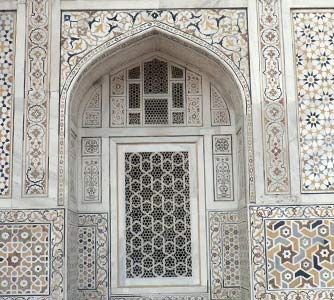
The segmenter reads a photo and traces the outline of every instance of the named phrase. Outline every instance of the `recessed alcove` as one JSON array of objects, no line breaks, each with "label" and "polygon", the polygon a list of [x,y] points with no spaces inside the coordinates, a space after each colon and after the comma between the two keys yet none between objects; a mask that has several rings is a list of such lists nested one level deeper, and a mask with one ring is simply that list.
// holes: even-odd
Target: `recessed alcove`
[{"label": "recessed alcove", "polygon": [[[234,243],[239,247],[239,230],[237,209],[244,206],[246,194],[244,123],[246,119],[246,110],[240,85],[230,70],[216,58],[207,55],[200,47],[185,40],[172,38],[156,30],[152,30],[151,34],[133,42],[114,52],[109,53],[85,70],[74,86],[68,109],[68,186],[67,201],[69,208],[82,213],[109,213],[110,229],[108,253],[109,261],[110,294],[129,295],[187,293],[200,296],[212,292],[210,282],[214,279],[212,261],[214,253],[207,241],[212,230],[213,214],[224,211],[233,214],[233,224],[226,228],[235,232]],[[233,278],[225,281],[227,290],[240,284],[239,248],[230,260],[238,267],[232,268]],[[83,269],[79,270],[79,280],[89,280],[85,274],[93,274],[84,265],[85,256],[77,258]]]}]

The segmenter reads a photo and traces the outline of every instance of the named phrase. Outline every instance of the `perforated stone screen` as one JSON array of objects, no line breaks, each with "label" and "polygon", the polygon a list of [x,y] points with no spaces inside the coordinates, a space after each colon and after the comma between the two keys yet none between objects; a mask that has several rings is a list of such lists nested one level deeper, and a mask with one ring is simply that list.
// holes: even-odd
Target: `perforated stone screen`
[{"label": "perforated stone screen", "polygon": [[182,277],[191,277],[192,273],[191,224],[189,178],[189,152],[127,152],[125,156],[125,189],[126,221],[126,278]]}]

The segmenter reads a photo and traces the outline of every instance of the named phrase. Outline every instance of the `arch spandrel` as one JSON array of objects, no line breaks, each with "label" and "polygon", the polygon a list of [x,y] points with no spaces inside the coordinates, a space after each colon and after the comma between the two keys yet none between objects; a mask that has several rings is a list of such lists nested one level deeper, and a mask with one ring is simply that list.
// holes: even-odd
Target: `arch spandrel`
[{"label": "arch spandrel", "polygon": [[174,34],[186,33],[190,40],[197,39],[204,41],[207,45],[211,45],[220,51],[233,62],[248,80],[249,76],[248,49],[248,41],[247,14],[245,9],[197,9],[193,10],[161,10],[157,11],[153,10],[129,11],[79,11],[63,12],[62,19],[62,41],[61,54],[62,58],[61,71],[61,78],[63,83],[70,73],[75,67],[87,54],[105,43],[113,42],[117,42],[122,39],[129,33],[141,32],[150,27],[161,27],[165,26],[174,29]]},{"label": "arch spandrel", "polygon": [[170,46],[167,53],[174,50],[178,58],[182,52],[186,63],[188,59],[185,51],[178,52],[179,49],[187,50],[197,55],[196,60],[190,64],[206,68],[210,65],[215,67],[211,69],[217,72],[214,76],[219,78],[219,74],[225,74],[222,82],[226,91],[234,96],[235,103],[240,103],[240,110],[241,114],[246,121],[245,132],[248,148],[248,155],[249,199],[254,199],[255,195],[254,191],[252,121],[250,94],[246,78],[230,58],[217,48],[198,38],[159,22],[145,24],[144,28],[138,28],[131,30],[120,36],[108,41],[91,51],[82,59],[78,63],[71,71],[66,79],[62,81],[62,87],[60,101],[60,110],[59,161],[59,201],[61,205],[64,201],[65,189],[65,125],[68,121],[68,116],[64,113],[69,110],[71,99],[80,97],[77,91],[81,89],[81,93],[84,93],[84,88],[88,82],[92,82],[112,66],[106,62],[113,62],[112,57],[117,57],[117,62],[122,63],[121,53],[123,53],[123,60],[129,60],[131,57],[124,55],[126,51],[132,48],[136,50],[138,54],[140,44],[144,52],[150,49],[145,48],[145,44],[149,38],[157,40],[152,45],[165,47],[164,43],[157,43],[159,37],[159,42],[163,41]]}]

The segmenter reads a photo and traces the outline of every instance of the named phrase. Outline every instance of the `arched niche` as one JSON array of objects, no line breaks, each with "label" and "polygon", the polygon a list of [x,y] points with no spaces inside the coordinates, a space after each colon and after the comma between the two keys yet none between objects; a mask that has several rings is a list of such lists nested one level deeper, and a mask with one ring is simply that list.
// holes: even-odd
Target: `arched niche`
[{"label": "arched niche", "polygon": [[[170,57],[186,66],[191,65],[193,69],[198,70],[211,76],[222,93],[233,109],[237,114],[236,119],[244,118],[250,114],[249,99],[249,92],[234,72],[227,64],[223,63],[216,57],[211,54],[204,51],[199,46],[195,46],[186,40],[180,39],[182,43],[176,38],[171,39],[165,32],[156,29],[151,31],[150,34],[132,42],[118,50],[109,54],[98,62],[86,67],[72,86],[70,98],[67,104],[67,110],[76,111],[76,107],[82,98],[94,82],[101,78],[102,75],[110,72],[110,70],[120,70],[125,66],[137,61],[139,57],[151,56],[154,53],[159,53]],[[239,75],[242,78],[241,72]]]},{"label": "arched niche", "polygon": [[[90,54],[90,58],[84,59],[70,74],[64,84],[61,96],[60,115],[60,123],[65,122],[66,126],[60,126],[60,153],[59,162],[60,166],[59,177],[59,196],[61,200],[64,195],[65,186],[68,191],[67,182],[64,178],[68,171],[68,164],[63,163],[68,160],[69,147],[69,128],[68,124],[76,122],[73,113],[77,111],[80,102],[92,84],[111,70],[116,70],[132,61],[149,53],[159,52],[193,67],[211,76],[212,80],[226,101],[232,109],[234,116],[234,120],[238,123],[237,127],[242,128],[239,139],[243,144],[245,156],[245,180],[246,190],[245,197],[254,199],[254,178],[252,132],[252,118],[250,96],[246,80],[230,59],[221,53],[217,54],[210,46],[200,46],[192,41],[161,29],[153,27],[140,33],[134,32],[133,37],[121,41],[115,45],[108,47],[104,46],[100,52],[96,50],[93,52],[100,53],[95,55]],[[63,142],[62,137],[66,133],[67,138]]]},{"label": "arched niche", "polygon": [[[147,143],[167,145],[169,143],[179,144],[180,149],[188,149],[186,145],[194,145],[194,149],[188,148],[193,156],[188,160],[195,164],[200,176],[195,187],[199,201],[198,209],[190,214],[198,219],[192,219],[201,234],[195,245],[199,250],[193,263],[201,263],[201,271],[194,270],[194,278],[187,278],[183,281],[172,279],[165,283],[157,280],[152,289],[145,288],[146,280],[142,283],[124,278],[126,270],[121,268],[126,264],[119,259],[117,242],[111,244],[111,268],[119,271],[111,275],[111,288],[115,293],[128,294],[164,292],[180,292],[190,284],[198,294],[207,290],[208,275],[205,263],[207,255],[205,220],[206,209],[236,209],[245,202],[245,181],[250,179],[246,175],[247,164],[243,164],[243,157],[252,160],[251,153],[247,147],[251,132],[250,124],[251,118],[249,91],[241,80],[230,66],[208,51],[184,39],[177,38],[155,29],[137,39],[133,39],[117,49],[105,53],[82,69],[68,91],[69,96],[67,104],[66,123],[67,147],[66,154],[68,181],[67,204],[70,208],[82,211],[110,211],[112,232],[118,232],[125,229],[115,221],[124,211],[115,206],[119,184],[110,177],[117,177],[117,153],[123,151],[123,160],[125,151],[134,151],[134,145],[139,145],[147,153]],[[109,123],[104,116],[109,115],[109,109],[105,110],[104,102],[110,100],[110,78],[119,72],[153,58],[158,58],[200,75],[203,81],[203,111],[206,115],[201,125],[192,128],[163,126],[134,128],[110,128]],[[228,140],[231,136],[230,153],[231,157],[232,179],[234,183],[232,202],[217,199],[215,177],[215,158],[220,159],[227,154],[214,150],[216,138],[223,137]],[[91,202],[82,200],[82,187],[85,176],[82,165],[83,160],[90,161],[90,172],[95,172],[99,168],[101,198],[93,197]],[[229,112],[231,123],[227,126],[212,126],[211,117],[212,109],[211,105],[214,92],[222,97]],[[101,113],[102,121],[96,122],[94,126],[83,126],[82,117],[88,106]],[[82,145],[87,141],[95,153],[85,153]],[[164,149],[157,145],[152,151],[160,152]],[[126,150],[116,147],[126,144]],[[218,168],[225,168],[226,164],[222,163]],[[96,101],[100,101],[101,107],[96,106]],[[197,239],[192,235],[192,241]]]}]

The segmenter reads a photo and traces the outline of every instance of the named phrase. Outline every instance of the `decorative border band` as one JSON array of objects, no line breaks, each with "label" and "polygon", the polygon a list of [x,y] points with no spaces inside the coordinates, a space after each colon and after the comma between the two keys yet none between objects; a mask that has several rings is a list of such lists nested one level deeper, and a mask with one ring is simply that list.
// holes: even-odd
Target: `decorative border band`
[{"label": "decorative border band", "polygon": [[48,146],[49,124],[49,30],[49,16],[51,1],[45,0],[29,0],[27,3],[27,21],[26,60],[26,76],[25,99],[24,146],[23,158],[24,162],[23,177],[23,196],[48,196]]}]

